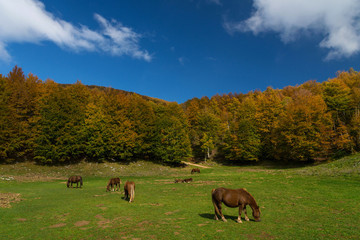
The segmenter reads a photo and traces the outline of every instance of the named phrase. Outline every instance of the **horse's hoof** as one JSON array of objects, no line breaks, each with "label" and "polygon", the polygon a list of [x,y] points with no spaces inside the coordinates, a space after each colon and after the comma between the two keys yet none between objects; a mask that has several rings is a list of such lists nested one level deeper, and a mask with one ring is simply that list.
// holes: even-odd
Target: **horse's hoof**
[{"label": "horse's hoof", "polygon": [[247,221],[249,221],[249,218],[246,218],[248,219],[244,219]]},{"label": "horse's hoof", "polygon": [[240,223],[244,223],[242,221],[238,219],[237,222]]},{"label": "horse's hoof", "polygon": [[225,218],[221,219],[225,222],[227,222],[227,220]]}]

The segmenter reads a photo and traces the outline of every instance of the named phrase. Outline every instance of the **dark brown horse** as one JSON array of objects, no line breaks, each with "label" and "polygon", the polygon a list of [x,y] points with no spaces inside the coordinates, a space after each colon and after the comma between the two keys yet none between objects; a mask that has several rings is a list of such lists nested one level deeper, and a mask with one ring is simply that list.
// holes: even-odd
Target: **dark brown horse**
[{"label": "dark brown horse", "polygon": [[200,173],[200,169],[199,168],[195,168],[191,170],[191,174],[195,173],[197,173],[195,172]]},{"label": "dark brown horse", "polygon": [[252,209],[252,213],[254,218],[256,222],[260,222],[260,210],[253,196],[243,188],[239,189],[227,189],[220,187],[222,188],[212,189],[212,201],[214,206],[215,212],[215,219],[218,220],[217,214],[219,215],[225,223],[227,221],[222,213],[221,209],[221,205],[222,201],[226,206],[233,208],[239,207],[239,215],[237,221],[238,223],[242,223],[241,218],[242,211],[244,210],[245,216],[245,221],[249,221],[246,210],[246,206],[249,205]]},{"label": "dark brown horse", "polygon": [[189,183],[193,181],[193,179],[191,178],[186,179],[182,180],[183,183]]},{"label": "dark brown horse", "polygon": [[119,191],[120,189],[120,185],[121,181],[120,178],[111,178],[108,183],[107,186],[107,191],[115,191],[115,187],[116,187],[116,191]]},{"label": "dark brown horse", "polygon": [[68,189],[71,183],[71,188],[74,182],[75,183],[77,184],[76,188],[78,188],[78,184],[80,183],[80,188],[81,188],[83,184],[82,177],[80,176],[72,176],[68,179],[67,184]]},{"label": "dark brown horse", "polygon": [[133,202],[134,201],[135,193],[135,183],[131,181],[126,181],[126,182],[124,186],[125,195],[125,199],[129,199],[129,202]]}]

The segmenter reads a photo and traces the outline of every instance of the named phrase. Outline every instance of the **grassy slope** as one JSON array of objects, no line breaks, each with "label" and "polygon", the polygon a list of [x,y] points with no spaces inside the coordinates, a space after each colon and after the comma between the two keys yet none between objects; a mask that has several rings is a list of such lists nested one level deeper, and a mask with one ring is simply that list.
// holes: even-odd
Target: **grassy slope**
[{"label": "grassy slope", "polygon": [[[8,192],[21,193],[22,202],[12,203],[12,208],[0,208],[0,232],[3,239],[131,239],[135,238],[148,239],[241,239],[358,239],[360,235],[360,214],[359,205],[360,199],[359,154],[329,164],[293,169],[272,169],[264,167],[229,167],[213,165],[211,169],[201,169],[201,174],[195,175],[190,174],[191,167],[178,169],[160,166],[140,161],[129,165],[109,164],[81,164],[64,167],[42,167],[31,164],[0,165],[0,193]],[[262,210],[262,222],[257,223],[252,221],[241,224],[236,223],[237,209],[223,208],[227,223],[213,220],[213,208],[210,196],[211,189],[222,186],[232,188],[245,187],[256,199]],[[130,204],[122,199],[123,194],[105,192],[105,187],[108,177],[120,176],[122,180],[130,179],[136,181],[136,190],[135,203]],[[67,189],[65,183],[66,177],[74,173],[84,176],[84,189]],[[172,183],[175,178],[183,178],[192,176],[195,180],[189,184],[176,184]],[[15,180],[2,180],[10,177],[13,176]],[[252,219],[250,207],[248,216]]]}]

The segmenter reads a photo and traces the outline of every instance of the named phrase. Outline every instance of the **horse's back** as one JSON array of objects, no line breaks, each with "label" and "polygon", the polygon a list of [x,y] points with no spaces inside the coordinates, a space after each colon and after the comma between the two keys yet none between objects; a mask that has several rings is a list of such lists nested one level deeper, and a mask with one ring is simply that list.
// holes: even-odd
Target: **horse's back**
[{"label": "horse's back", "polygon": [[74,182],[82,180],[82,177],[80,176],[75,175],[70,177],[69,177],[68,181],[70,181]]},{"label": "horse's back", "polygon": [[133,188],[135,189],[135,183],[131,181],[126,181],[125,186],[124,184],[124,188],[127,190],[131,190],[129,189]]},{"label": "horse's back", "polygon": [[240,205],[238,204],[246,204],[248,201],[248,197],[249,193],[244,189],[229,189],[221,187],[216,189],[212,192],[212,197],[215,201],[219,202],[223,202],[226,206],[231,207],[236,207]]}]

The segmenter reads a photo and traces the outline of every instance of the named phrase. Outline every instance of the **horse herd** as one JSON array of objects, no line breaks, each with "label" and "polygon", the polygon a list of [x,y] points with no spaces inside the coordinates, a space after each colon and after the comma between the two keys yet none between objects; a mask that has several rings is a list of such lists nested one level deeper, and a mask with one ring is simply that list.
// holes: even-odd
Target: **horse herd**
[{"label": "horse herd", "polygon": [[[126,181],[124,188],[125,199],[128,199],[130,203],[134,201],[135,193],[135,183],[131,181]],[[120,178],[111,178],[108,183],[106,189],[106,191],[119,191],[120,189],[120,185],[121,181]],[[78,188],[80,183],[80,188],[82,187],[83,183],[82,177],[77,175],[76,176],[72,176],[68,178],[67,185],[68,189],[70,187],[72,188],[74,183],[76,183],[76,188]]]},{"label": "horse herd", "polygon": [[[219,215],[224,222],[228,222],[227,221],[222,213],[222,202],[228,207],[233,208],[239,207],[239,214],[237,220],[238,223],[242,223],[241,218],[242,212],[244,212],[246,222],[250,220],[247,215],[246,207],[248,204],[251,208],[254,221],[259,222],[260,220],[260,209],[256,202],[254,198],[247,190],[243,188],[237,189],[229,189],[221,187],[211,191],[212,201],[214,208],[215,216],[215,220],[218,220]],[[130,202],[134,202],[135,192],[135,183],[131,181],[126,181],[124,188],[125,199]],[[107,184],[106,191],[119,191],[121,182],[120,178],[111,178]],[[80,184],[80,188],[82,187],[83,183],[81,176],[71,176],[66,183],[68,188],[75,183],[77,184],[76,187]],[[187,179],[176,179],[174,183],[189,183],[193,181],[192,177]],[[196,168],[191,170],[191,174],[196,173],[200,173],[200,169]]]}]

